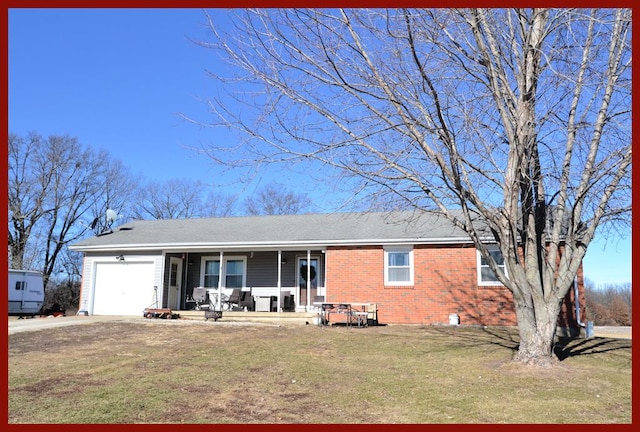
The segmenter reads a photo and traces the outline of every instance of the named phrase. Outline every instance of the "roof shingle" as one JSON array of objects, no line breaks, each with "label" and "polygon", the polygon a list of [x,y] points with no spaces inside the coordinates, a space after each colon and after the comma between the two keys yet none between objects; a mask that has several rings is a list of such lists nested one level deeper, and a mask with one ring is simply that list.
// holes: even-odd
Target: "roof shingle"
[{"label": "roof shingle", "polygon": [[140,220],[129,222],[114,228],[112,233],[88,238],[73,245],[71,249],[80,251],[128,249],[225,248],[244,246],[277,247],[298,246],[302,245],[319,246],[358,244],[381,244],[414,242],[469,242],[468,235],[451,224],[445,217],[425,212],[401,211],[384,213],[341,213],[211,218],[157,220]]}]

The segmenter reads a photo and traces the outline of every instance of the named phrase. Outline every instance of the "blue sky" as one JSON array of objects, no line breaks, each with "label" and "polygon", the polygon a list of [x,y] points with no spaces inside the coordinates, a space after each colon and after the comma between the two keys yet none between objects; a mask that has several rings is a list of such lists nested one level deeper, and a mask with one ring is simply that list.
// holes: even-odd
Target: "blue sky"
[{"label": "blue sky", "polygon": [[[225,174],[208,159],[189,148],[215,140],[232,140],[231,136],[185,122],[178,116],[180,112],[206,121],[207,111],[203,100],[217,91],[215,82],[206,77],[206,71],[220,67],[210,53],[187,40],[205,38],[204,15],[200,9],[9,9],[8,55],[9,93],[8,131],[22,136],[33,130],[43,135],[66,134],[77,137],[82,143],[106,149],[135,173],[159,181],[175,178],[192,178],[213,184]],[[586,277],[598,284],[631,282],[631,238],[622,239],[597,239],[590,247],[584,263]],[[314,191],[316,202],[327,202],[322,211],[331,211],[330,191],[318,189],[310,180],[279,171],[265,171],[261,177],[244,186],[243,194],[247,195],[263,184],[276,181],[298,192]]]},{"label": "blue sky", "polygon": [[43,134],[70,134],[86,144],[107,149],[114,157],[122,160],[135,172],[141,172],[146,177],[159,180],[193,176],[205,178],[211,174],[212,164],[183,147],[196,145],[203,137],[197,128],[182,121],[176,113],[206,110],[197,98],[206,95],[211,82],[204,77],[208,54],[187,40],[187,35],[197,37],[203,13],[196,9],[177,10],[141,9],[11,9],[9,14],[9,124],[11,132],[21,134],[33,129]]}]

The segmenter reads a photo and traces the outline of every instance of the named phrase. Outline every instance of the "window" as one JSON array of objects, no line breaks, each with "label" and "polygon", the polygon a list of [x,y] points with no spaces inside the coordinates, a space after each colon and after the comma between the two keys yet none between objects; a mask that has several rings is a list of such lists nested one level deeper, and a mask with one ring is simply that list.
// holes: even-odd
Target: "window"
[{"label": "window", "polygon": [[16,281],[15,288],[17,290],[25,290],[26,285],[26,281]]},{"label": "window", "polygon": [[219,260],[206,260],[204,267],[204,281],[203,286],[208,287],[218,287],[219,280],[220,262]]},{"label": "window", "polygon": [[413,249],[410,247],[405,247],[401,248],[385,248],[384,253],[384,271],[385,285],[391,285],[402,286],[413,285]]},{"label": "window", "polygon": [[177,286],[178,271],[178,264],[174,262],[173,261],[170,265],[170,276],[169,274],[170,283],[169,281],[170,286]]},{"label": "window", "polygon": [[[223,257],[225,271],[224,272],[223,288],[243,288],[245,284],[246,274],[245,257]],[[206,256],[203,260],[203,278],[202,286],[210,288],[218,287],[220,275],[220,259],[213,259]]]},{"label": "window", "polygon": [[[501,283],[494,272],[492,271],[487,262],[481,255],[479,251],[477,251],[478,263],[478,285],[501,285]],[[489,246],[489,252],[498,265],[506,275],[506,268],[502,254],[496,246]]]},{"label": "window", "polygon": [[226,267],[225,288],[242,288],[244,279],[244,260],[226,260]]}]

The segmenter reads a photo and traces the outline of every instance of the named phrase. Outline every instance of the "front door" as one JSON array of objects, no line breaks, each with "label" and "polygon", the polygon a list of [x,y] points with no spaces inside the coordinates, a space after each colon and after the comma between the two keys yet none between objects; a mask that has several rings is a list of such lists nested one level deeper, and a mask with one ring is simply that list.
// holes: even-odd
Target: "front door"
[{"label": "front door", "polygon": [[[318,289],[320,274],[319,258],[312,256],[309,262],[307,258],[299,257],[298,260],[297,270],[298,290],[298,306],[306,307],[307,306],[313,306],[314,297],[318,295]],[[310,264],[310,269],[308,265],[308,261]]]},{"label": "front door", "polygon": [[174,257],[171,257],[170,260],[169,279],[168,296],[167,307],[171,309],[178,310],[180,309],[180,302],[179,304],[182,276],[182,259]]}]

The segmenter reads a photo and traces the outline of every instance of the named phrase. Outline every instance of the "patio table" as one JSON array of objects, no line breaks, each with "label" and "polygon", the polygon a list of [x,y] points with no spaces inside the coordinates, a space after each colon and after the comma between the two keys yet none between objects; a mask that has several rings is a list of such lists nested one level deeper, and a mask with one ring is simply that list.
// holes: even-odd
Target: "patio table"
[{"label": "patio table", "polygon": [[[368,312],[361,310],[353,310],[351,303],[340,303],[321,303],[319,325],[329,325],[336,322],[340,322],[344,323],[349,327],[354,324],[360,327],[367,327],[367,318]],[[337,319],[337,321],[331,320],[333,315],[333,319]],[[338,319],[337,317],[343,317]]]}]

